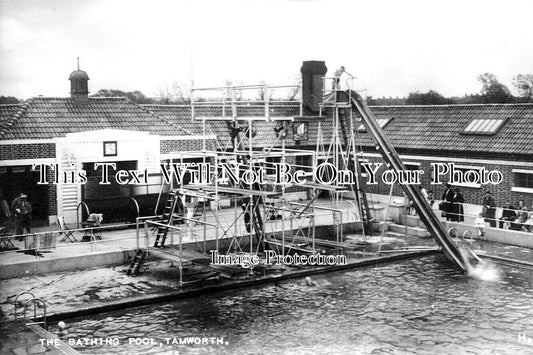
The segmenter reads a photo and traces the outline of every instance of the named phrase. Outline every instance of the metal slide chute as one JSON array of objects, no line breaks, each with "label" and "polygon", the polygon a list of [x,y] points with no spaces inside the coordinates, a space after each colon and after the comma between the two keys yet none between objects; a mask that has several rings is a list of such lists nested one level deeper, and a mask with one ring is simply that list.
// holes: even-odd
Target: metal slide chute
[{"label": "metal slide chute", "polygon": [[[448,258],[463,271],[468,271],[470,266],[458,247],[449,237],[440,221],[435,214],[424,197],[418,185],[406,184],[402,184],[401,187],[409,199],[412,200],[421,220]],[[373,137],[385,162],[388,163],[390,168],[398,171],[407,170],[404,165],[399,156],[383,131],[372,113],[359,94],[350,90],[352,108],[358,111],[367,130]]]}]

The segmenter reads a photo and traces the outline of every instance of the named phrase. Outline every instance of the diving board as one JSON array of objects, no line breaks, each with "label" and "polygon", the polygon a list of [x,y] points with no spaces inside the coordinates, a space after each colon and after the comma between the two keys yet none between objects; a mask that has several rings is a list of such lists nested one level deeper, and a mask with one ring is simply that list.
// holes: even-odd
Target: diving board
[{"label": "diving board", "polygon": [[280,195],[280,192],[267,191],[253,190],[240,188],[224,187],[219,186],[217,187],[210,185],[188,185],[186,189],[197,190],[201,190],[209,192],[213,192],[218,191],[218,193],[222,193],[241,196],[246,197],[251,195],[254,196],[267,197],[276,196]]}]

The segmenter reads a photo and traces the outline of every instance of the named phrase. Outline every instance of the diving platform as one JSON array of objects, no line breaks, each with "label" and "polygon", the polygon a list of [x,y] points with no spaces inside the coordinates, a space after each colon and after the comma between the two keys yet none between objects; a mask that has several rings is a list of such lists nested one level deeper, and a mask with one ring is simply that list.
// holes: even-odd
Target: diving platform
[{"label": "diving platform", "polygon": [[295,121],[293,116],[272,116],[268,117],[262,116],[234,116],[236,117],[228,116],[194,116],[194,120],[199,121],[291,121]]},{"label": "diving platform", "polygon": [[303,184],[296,184],[296,186],[298,186],[308,188],[324,190],[336,193],[340,193],[349,192],[348,188],[344,186],[332,185],[323,184],[310,182],[307,182]]},{"label": "diving platform", "polygon": [[287,85],[273,85],[259,84],[257,85],[237,85],[203,88],[192,88],[191,93],[191,116],[194,121],[273,121],[295,121],[295,117],[303,116],[303,101],[295,96],[301,89],[301,84]]},{"label": "diving platform", "polygon": [[297,116],[293,117],[293,119],[294,122],[318,122],[316,121],[322,122],[326,120],[326,117],[324,116]]},{"label": "diving platform", "polygon": [[193,190],[201,190],[213,193],[217,192],[219,193],[231,195],[236,196],[240,196],[247,197],[251,195],[254,196],[264,197],[268,197],[279,196],[280,194],[279,192],[269,191],[252,190],[248,189],[227,187],[217,187],[209,185],[188,185],[186,189]]},{"label": "diving platform", "polygon": [[181,250],[173,248],[166,248],[162,249],[158,248],[148,248],[148,254],[163,260],[167,260],[178,263],[197,262],[206,259],[210,258],[199,252],[194,251],[186,249]]},{"label": "diving platform", "polygon": [[212,265],[211,261],[211,257],[200,252],[188,249],[167,248],[163,249],[153,248],[149,248],[148,253],[154,257],[164,260],[168,260],[181,265],[188,263],[193,263],[207,268],[226,278],[230,279],[237,274],[242,274],[243,270],[237,270],[235,265]]}]

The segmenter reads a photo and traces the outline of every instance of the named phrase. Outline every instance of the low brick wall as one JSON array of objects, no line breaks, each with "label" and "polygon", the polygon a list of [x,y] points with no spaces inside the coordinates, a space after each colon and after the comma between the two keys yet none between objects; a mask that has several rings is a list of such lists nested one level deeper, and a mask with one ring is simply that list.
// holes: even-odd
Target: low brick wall
[{"label": "low brick wall", "polygon": [[470,231],[473,239],[506,244],[533,249],[533,233],[509,230],[487,227],[483,228],[483,236],[479,236],[476,227],[470,224],[455,222],[444,222],[447,231],[454,226],[457,229],[458,235],[462,236],[465,231]]}]

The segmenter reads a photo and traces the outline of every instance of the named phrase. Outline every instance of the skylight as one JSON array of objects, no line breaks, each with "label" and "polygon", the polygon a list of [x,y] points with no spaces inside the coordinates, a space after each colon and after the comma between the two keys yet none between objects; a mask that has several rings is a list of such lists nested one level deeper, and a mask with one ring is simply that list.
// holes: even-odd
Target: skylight
[{"label": "skylight", "polygon": [[505,119],[473,119],[466,127],[462,133],[467,134],[473,134],[490,135],[495,134],[505,121]]}]

